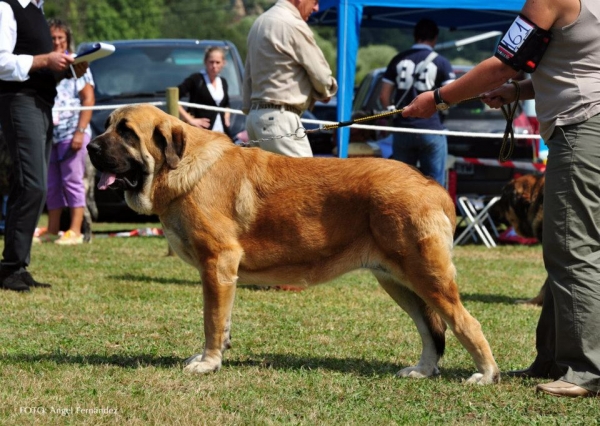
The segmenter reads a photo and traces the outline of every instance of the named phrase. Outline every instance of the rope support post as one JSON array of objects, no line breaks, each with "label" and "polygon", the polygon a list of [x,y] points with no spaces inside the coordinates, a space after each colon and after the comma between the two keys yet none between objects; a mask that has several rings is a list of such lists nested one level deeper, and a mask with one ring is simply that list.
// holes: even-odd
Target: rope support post
[{"label": "rope support post", "polygon": [[[166,90],[166,112],[170,115],[175,116],[173,117],[179,118],[179,92],[178,87],[167,87]],[[167,256],[174,256],[174,252],[169,243],[168,248]]]},{"label": "rope support post", "polygon": [[174,117],[179,118],[179,92],[178,87],[167,87],[166,90],[166,112]]}]

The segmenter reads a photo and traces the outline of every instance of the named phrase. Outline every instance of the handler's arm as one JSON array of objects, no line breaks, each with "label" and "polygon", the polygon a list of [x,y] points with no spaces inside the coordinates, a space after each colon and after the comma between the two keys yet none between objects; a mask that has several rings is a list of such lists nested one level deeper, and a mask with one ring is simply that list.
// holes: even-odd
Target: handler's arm
[{"label": "handler's arm", "polygon": [[317,44],[309,27],[303,23],[303,25],[290,29],[292,35],[290,44],[287,53],[305,69],[310,79],[313,90],[313,98],[319,100],[325,100],[335,95],[338,89],[338,85],[326,60],[323,53]]},{"label": "handler's arm", "polygon": [[[462,77],[440,89],[440,95],[445,102],[451,104],[488,92],[499,87],[511,78],[515,77],[518,72],[495,57],[491,57],[480,63]],[[575,1],[579,5],[579,0],[527,0],[521,13],[541,28],[548,29],[555,25],[560,25],[565,16],[571,17],[573,12],[579,14],[579,9],[575,8]],[[425,92],[416,98],[403,112],[404,117],[429,117],[436,112],[435,103],[432,92]],[[527,86],[524,95],[533,94]]]}]

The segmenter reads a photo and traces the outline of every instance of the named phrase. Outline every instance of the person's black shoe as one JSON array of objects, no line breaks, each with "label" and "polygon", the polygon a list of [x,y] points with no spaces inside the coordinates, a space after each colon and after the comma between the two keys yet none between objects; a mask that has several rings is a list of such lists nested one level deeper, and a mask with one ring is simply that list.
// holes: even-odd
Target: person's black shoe
[{"label": "person's black shoe", "polygon": [[510,377],[525,378],[550,378],[550,374],[547,372],[545,372],[528,367],[528,368],[517,370],[513,370],[503,373]]},{"label": "person's black shoe", "polygon": [[50,288],[51,286],[50,284],[46,283],[42,283],[35,280],[28,271],[23,271],[18,274],[20,275],[22,280],[30,287],[45,288]]},{"label": "person's black shoe", "polygon": [[3,290],[8,290],[20,292],[29,292],[30,288],[28,284],[24,281],[20,273],[14,272],[9,274],[3,273],[5,274],[0,274],[1,278],[0,285]]},{"label": "person's black shoe", "polygon": [[564,373],[554,361],[546,359],[540,361],[539,354],[535,361],[527,368],[518,370],[507,371],[505,374],[510,377],[525,378],[539,378],[546,379],[548,378],[556,380],[560,378]]}]

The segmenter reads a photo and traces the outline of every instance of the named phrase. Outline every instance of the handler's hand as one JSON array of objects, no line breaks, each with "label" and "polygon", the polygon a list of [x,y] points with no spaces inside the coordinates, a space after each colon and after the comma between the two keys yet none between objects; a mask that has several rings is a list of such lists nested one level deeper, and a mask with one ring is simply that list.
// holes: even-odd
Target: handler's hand
[{"label": "handler's hand", "polygon": [[74,151],[78,151],[83,148],[84,137],[84,133],[78,132],[78,131],[74,133],[71,143],[71,149]]},{"label": "handler's hand", "polygon": [[60,52],[52,52],[47,55],[47,68],[53,71],[59,71],[57,72],[63,71],[68,68],[69,65],[73,63],[74,60],[71,55]]},{"label": "handler's hand", "polygon": [[196,127],[209,129],[210,125],[210,120],[207,118],[193,118],[193,119],[189,121],[189,124]]},{"label": "handler's hand", "polygon": [[503,85],[498,88],[486,93],[482,95],[481,100],[486,104],[492,108],[499,108],[504,105],[516,101],[516,88],[512,83],[508,83]]},{"label": "handler's hand", "polygon": [[403,117],[430,118],[437,111],[433,95],[433,91],[429,91],[423,93],[415,98],[408,106],[403,109],[402,114]]}]

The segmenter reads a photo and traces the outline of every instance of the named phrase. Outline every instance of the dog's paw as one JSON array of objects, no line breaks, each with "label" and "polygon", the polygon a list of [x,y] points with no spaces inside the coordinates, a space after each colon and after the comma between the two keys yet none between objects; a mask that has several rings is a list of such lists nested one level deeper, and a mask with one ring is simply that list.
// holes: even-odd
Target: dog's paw
[{"label": "dog's paw", "polygon": [[221,361],[207,360],[203,360],[201,354],[197,354],[189,358],[185,361],[186,366],[184,368],[184,372],[198,374],[204,374],[216,371],[220,369],[221,365]]},{"label": "dog's paw", "polygon": [[490,384],[499,383],[500,381],[500,373],[491,374],[487,374],[475,373],[465,382],[468,384],[486,385]]},{"label": "dog's paw", "polygon": [[439,370],[436,366],[432,367],[414,366],[415,367],[408,367],[401,370],[396,374],[398,377],[421,378],[425,378],[440,375]]}]

